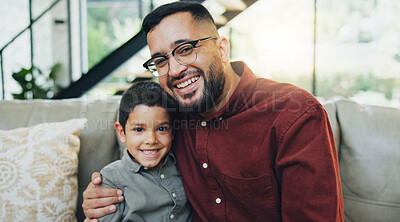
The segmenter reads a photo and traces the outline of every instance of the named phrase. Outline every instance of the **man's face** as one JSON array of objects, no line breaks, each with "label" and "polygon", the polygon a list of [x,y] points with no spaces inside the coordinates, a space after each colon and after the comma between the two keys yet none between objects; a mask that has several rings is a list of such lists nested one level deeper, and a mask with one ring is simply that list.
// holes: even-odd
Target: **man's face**
[{"label": "man's face", "polygon": [[[174,57],[169,57],[169,71],[166,75],[159,77],[159,81],[164,90],[174,97],[180,104],[184,111],[201,113],[210,109],[217,103],[219,98],[223,92],[225,81],[225,75],[223,63],[220,56],[217,45],[216,40],[208,40],[197,44],[197,58],[191,65],[182,65],[176,61]],[[158,53],[162,55],[168,54],[178,45],[183,42],[195,40],[211,36],[194,24],[191,14],[186,12],[171,15],[165,18],[151,31],[147,35],[148,44],[152,55]]]}]

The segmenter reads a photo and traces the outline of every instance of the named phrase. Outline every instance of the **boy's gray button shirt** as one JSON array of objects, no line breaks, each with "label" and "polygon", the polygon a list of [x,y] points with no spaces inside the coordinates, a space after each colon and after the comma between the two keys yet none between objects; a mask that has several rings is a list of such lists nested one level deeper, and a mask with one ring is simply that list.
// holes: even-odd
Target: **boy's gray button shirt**
[{"label": "boy's gray button shirt", "polygon": [[176,167],[176,159],[171,151],[167,154],[161,167],[147,168],[133,161],[125,149],[122,159],[109,164],[100,171],[103,181],[100,187],[109,187],[121,189],[123,191],[125,200],[121,203],[117,204],[117,212],[101,217],[99,221],[191,221],[192,217],[192,209],[190,204],[187,199],[180,174]]}]

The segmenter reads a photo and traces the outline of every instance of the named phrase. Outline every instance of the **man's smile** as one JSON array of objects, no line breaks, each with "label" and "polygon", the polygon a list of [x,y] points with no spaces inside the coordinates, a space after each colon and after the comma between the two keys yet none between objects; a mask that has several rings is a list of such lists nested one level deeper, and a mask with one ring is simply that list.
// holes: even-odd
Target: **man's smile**
[{"label": "man's smile", "polygon": [[201,71],[195,70],[197,71],[190,72],[183,74],[182,74],[181,78],[177,79],[171,81],[170,88],[174,92],[175,96],[179,96],[183,97],[188,94],[192,94],[199,88],[200,80],[203,79],[203,75],[202,75]]},{"label": "man's smile", "polygon": [[199,79],[199,76],[196,76],[192,78],[181,83],[176,85],[177,88],[180,89],[181,89],[188,86],[189,85],[195,82]]}]

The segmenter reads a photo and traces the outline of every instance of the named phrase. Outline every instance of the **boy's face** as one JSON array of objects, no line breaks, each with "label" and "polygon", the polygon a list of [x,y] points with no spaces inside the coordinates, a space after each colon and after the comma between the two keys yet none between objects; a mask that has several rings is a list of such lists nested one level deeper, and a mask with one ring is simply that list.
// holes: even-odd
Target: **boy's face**
[{"label": "boy's face", "polygon": [[170,119],[168,113],[164,108],[157,106],[151,107],[144,105],[138,105],[130,114],[126,124],[125,134],[120,123],[116,123],[116,129],[122,143],[126,143],[129,152],[135,159],[135,161],[146,167],[152,167],[161,166],[163,158],[170,150],[173,138]]}]

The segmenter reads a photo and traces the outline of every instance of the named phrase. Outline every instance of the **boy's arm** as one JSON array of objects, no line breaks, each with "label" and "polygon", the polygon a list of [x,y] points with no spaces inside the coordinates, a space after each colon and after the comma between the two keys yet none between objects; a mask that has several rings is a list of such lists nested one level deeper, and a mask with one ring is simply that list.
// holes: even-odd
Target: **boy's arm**
[{"label": "boy's arm", "polygon": [[124,199],[122,195],[122,191],[118,189],[108,188],[99,188],[98,186],[102,181],[100,173],[96,172],[92,174],[92,180],[83,194],[83,202],[82,206],[86,217],[85,222],[93,221],[97,221],[96,218],[99,218],[116,211],[116,207],[114,204],[118,203],[123,201]]},{"label": "boy's arm", "polygon": [[[101,188],[121,188],[118,177],[121,177],[118,173],[118,169],[104,167],[100,172],[102,179],[102,183],[98,186]],[[125,201],[116,204],[116,211],[110,214],[108,214],[98,219],[99,221],[100,222],[118,222],[122,221],[123,217],[123,214],[125,206]]]}]

